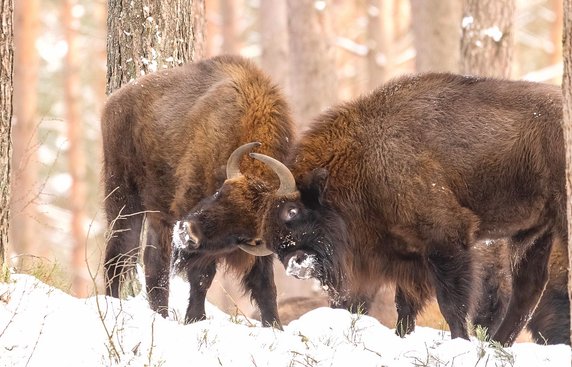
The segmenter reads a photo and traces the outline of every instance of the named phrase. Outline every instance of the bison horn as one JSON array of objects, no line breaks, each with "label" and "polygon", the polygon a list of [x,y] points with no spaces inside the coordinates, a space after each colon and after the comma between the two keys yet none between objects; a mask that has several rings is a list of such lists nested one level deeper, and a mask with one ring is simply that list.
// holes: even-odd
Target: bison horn
[{"label": "bison horn", "polygon": [[241,175],[240,168],[240,161],[243,155],[247,152],[251,150],[255,147],[262,145],[260,142],[252,142],[240,146],[233,151],[229,158],[227,162],[226,171],[226,178],[229,179],[235,178]]},{"label": "bison horn", "polygon": [[263,244],[249,245],[243,244],[239,244],[238,247],[242,250],[252,255],[261,257],[262,256],[267,256],[272,254],[274,253]]},{"label": "bison horn", "polygon": [[261,161],[264,163],[276,173],[280,181],[280,186],[276,193],[276,194],[281,196],[286,195],[297,192],[296,183],[294,177],[289,169],[281,162],[269,156],[257,153],[250,153],[251,157]]}]

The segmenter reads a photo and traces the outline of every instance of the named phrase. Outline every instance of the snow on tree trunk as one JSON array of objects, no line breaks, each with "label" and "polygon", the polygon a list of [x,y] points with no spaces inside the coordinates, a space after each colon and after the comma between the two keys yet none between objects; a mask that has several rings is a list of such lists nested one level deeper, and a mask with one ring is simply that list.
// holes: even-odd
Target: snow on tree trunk
[{"label": "snow on tree trunk", "polygon": [[5,270],[8,268],[6,253],[7,255],[10,210],[10,170],[11,148],[10,140],[11,130],[12,106],[13,80],[13,52],[14,48],[13,39],[13,0],[0,0],[0,24],[1,28],[0,37],[0,271],[0,281],[6,281],[5,276],[9,273]]},{"label": "snow on tree trunk", "polygon": [[[563,48],[564,68],[562,88],[564,97],[563,124],[564,137],[566,145],[566,158],[567,166],[566,171],[567,193],[568,197],[567,204],[568,232],[568,241],[569,269],[572,269],[572,232],[572,195],[572,0],[564,0],[564,5]],[[570,311],[572,320],[572,271],[569,271],[568,287],[571,309]],[[572,342],[572,323],[570,333]]]},{"label": "snow on tree trunk", "polygon": [[205,0],[109,0],[108,16],[107,73],[107,93],[109,94],[124,84],[142,75],[158,70],[172,67],[203,58],[205,17]]},{"label": "snow on tree trunk", "polygon": [[461,23],[462,32],[461,45],[461,73],[468,74],[509,78],[513,48],[513,28],[515,9],[515,0],[465,0],[463,16]]},{"label": "snow on tree trunk", "polygon": [[416,53],[415,64],[417,72],[438,71],[458,72],[460,59],[460,50],[459,43],[461,36],[460,26],[462,13],[462,2],[458,0],[410,0],[411,7],[412,25]]}]

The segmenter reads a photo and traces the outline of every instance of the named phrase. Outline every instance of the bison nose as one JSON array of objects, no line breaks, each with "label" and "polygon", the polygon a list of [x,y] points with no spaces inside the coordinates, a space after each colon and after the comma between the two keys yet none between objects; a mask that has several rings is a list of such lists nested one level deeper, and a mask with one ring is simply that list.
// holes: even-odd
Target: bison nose
[{"label": "bison nose", "polygon": [[199,246],[198,236],[193,232],[193,226],[192,222],[188,221],[176,221],[173,231],[173,241],[175,246],[180,248],[193,249],[197,249]]},{"label": "bison nose", "polygon": [[284,264],[286,268],[286,275],[293,276],[299,279],[307,279],[312,277],[314,272],[315,263],[314,262],[315,259],[313,255],[308,255],[305,251],[298,250],[284,260]]}]

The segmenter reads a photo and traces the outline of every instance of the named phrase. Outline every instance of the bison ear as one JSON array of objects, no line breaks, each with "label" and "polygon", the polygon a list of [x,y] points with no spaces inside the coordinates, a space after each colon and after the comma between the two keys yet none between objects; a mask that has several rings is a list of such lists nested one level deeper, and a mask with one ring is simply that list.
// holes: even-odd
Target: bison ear
[{"label": "bison ear", "polygon": [[304,185],[306,189],[304,190],[306,195],[303,194],[303,200],[309,203],[323,205],[325,204],[325,194],[327,190],[328,176],[328,171],[324,168],[316,168],[307,175],[304,180]]}]

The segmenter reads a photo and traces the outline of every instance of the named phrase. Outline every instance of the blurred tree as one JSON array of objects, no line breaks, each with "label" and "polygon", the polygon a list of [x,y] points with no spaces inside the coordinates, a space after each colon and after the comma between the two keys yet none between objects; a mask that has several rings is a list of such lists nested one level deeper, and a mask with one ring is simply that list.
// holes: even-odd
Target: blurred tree
[{"label": "blurred tree", "polygon": [[335,50],[332,46],[327,4],[326,0],[287,0],[288,17],[289,47],[290,93],[295,118],[301,128],[306,125],[311,118],[327,107],[333,104],[337,98],[337,80],[335,66]]},{"label": "blurred tree", "polygon": [[[37,112],[37,91],[39,59],[35,46],[39,27],[39,0],[27,0],[14,2],[14,47],[14,115],[12,137],[13,144],[11,178],[12,185],[11,200],[11,231],[10,235],[12,248],[17,255],[32,255],[47,256],[47,249],[37,245],[40,242],[37,235],[37,198],[39,194],[37,149],[39,144],[37,135],[39,123]],[[24,256],[18,258],[20,267],[27,267],[28,257]]]},{"label": "blurred tree", "polygon": [[176,66],[203,58],[205,17],[205,0],[163,0],[159,1],[143,0],[109,0],[108,6],[108,32],[107,93],[109,94],[124,84],[140,76],[157,70]]},{"label": "blurred tree", "polygon": [[239,42],[237,22],[237,11],[238,5],[242,5],[236,0],[219,0],[220,2],[219,8],[220,8],[222,35],[222,53],[227,54],[236,54],[239,49]]},{"label": "blurred tree", "polygon": [[[566,161],[567,163],[566,176],[568,198],[567,202],[568,224],[568,233],[572,233],[572,200],[570,199],[572,196],[572,0],[564,0],[563,13],[563,46],[564,70],[562,86],[564,98],[563,125],[564,135],[566,146]],[[572,269],[572,236],[568,235],[568,250],[570,266],[569,269]],[[572,320],[572,272],[570,272],[568,287],[571,309],[570,311]],[[572,343],[572,325],[571,323],[570,337]]]},{"label": "blurred tree", "polygon": [[459,44],[461,37],[461,31],[460,26],[462,11],[462,2],[458,0],[410,0],[413,36],[416,53],[415,62],[416,72],[422,72],[433,71],[438,72],[442,71],[455,72],[459,71],[460,51]]},{"label": "blurred tree", "polygon": [[394,0],[368,0],[366,4],[367,8],[367,39],[366,44],[368,48],[367,57],[368,89],[374,89],[386,81],[393,66],[393,56],[394,25],[393,19],[394,13]]},{"label": "blurred tree", "polygon": [[559,64],[562,60],[562,46],[563,14],[563,4],[562,0],[550,0],[550,5],[554,12],[555,18],[551,28],[551,33],[552,43],[553,47],[551,55],[551,64]]},{"label": "blurred tree", "polygon": [[468,74],[502,77],[510,77],[513,45],[513,28],[515,9],[515,0],[465,0],[464,5],[462,22],[461,55],[461,73]]},{"label": "blurred tree", "polygon": [[286,93],[288,95],[288,46],[288,30],[286,0],[261,0],[259,12],[261,59],[261,66]]},{"label": "blurred tree", "polygon": [[62,18],[67,46],[67,51],[64,61],[64,96],[67,124],[67,130],[69,146],[68,153],[69,172],[71,177],[71,188],[69,192],[69,204],[71,211],[71,221],[72,253],[71,257],[72,291],[77,297],[84,297],[88,296],[91,283],[87,274],[86,263],[86,254],[87,234],[84,226],[87,221],[87,216],[85,210],[87,201],[86,172],[86,162],[84,149],[85,141],[83,134],[84,130],[80,101],[81,92],[80,67],[80,61],[78,56],[77,31],[79,20],[72,15],[73,9],[77,4],[77,0],[65,0],[63,5]]},{"label": "blurred tree", "polygon": [[0,36],[0,281],[6,281],[8,264],[6,257],[9,237],[10,199],[10,182],[11,134],[12,102],[13,84],[13,52],[14,48],[13,35],[13,0],[0,0],[0,25],[1,29]]}]

